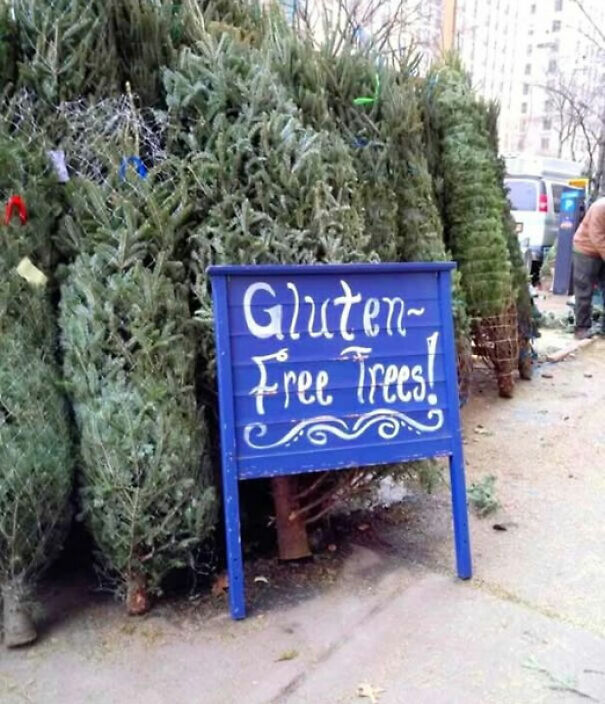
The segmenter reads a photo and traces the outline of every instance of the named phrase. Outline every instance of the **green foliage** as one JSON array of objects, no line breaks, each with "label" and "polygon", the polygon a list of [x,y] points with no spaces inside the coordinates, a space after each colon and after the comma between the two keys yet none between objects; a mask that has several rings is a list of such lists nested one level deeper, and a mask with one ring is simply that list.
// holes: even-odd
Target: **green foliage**
[{"label": "green foliage", "polygon": [[[144,106],[156,106],[162,102],[161,69],[174,61],[181,45],[195,44],[203,27],[201,8],[195,0],[182,3],[175,0],[46,0],[13,0],[15,24],[18,29],[16,47],[19,59],[19,85],[35,92],[42,105],[54,106],[64,101],[87,99],[92,96],[106,98],[124,91],[127,81]],[[4,24],[0,15],[0,37]],[[0,50],[0,68],[2,64],[2,54]]]},{"label": "green foliage", "polygon": [[107,575],[117,578],[119,592],[134,580],[143,581],[151,592],[158,592],[167,571],[190,563],[195,550],[214,527],[216,506],[203,419],[196,407],[194,383],[196,349],[188,302],[188,287],[182,257],[181,225],[187,214],[178,185],[179,172],[167,164],[150,173],[146,181],[132,180],[114,189],[89,183],[73,184],[70,199],[75,212],[66,227],[79,252],[62,287],[61,314],[62,341],[65,353],[64,372],[71,394],[80,433],[81,461],[81,497],[83,514],[99,549],[99,557]]},{"label": "green foliage", "polygon": [[197,38],[196,8],[198,3],[192,2],[181,3],[174,0],[107,0],[106,9],[114,32],[113,41],[118,59],[117,64],[121,87],[128,81],[144,106],[156,106],[162,104],[161,73],[164,66],[172,64],[176,58],[180,44],[194,42]]},{"label": "green foliage", "polygon": [[[303,121],[316,129],[324,129],[342,137],[356,170],[366,233],[371,239],[371,248],[384,261],[438,261],[447,258],[440,215],[434,196],[432,179],[428,168],[423,122],[416,93],[415,58],[408,55],[398,68],[381,67],[378,58],[347,43],[335,53],[336,38],[329,36],[318,50],[312,40],[299,37],[286,25],[280,14],[272,13],[266,17],[264,49],[300,111]],[[454,289],[454,312],[459,339],[463,340],[469,334],[465,300],[456,274]],[[356,105],[356,97],[373,94],[378,79],[379,88],[375,101],[367,106]]]},{"label": "green foliage", "polygon": [[11,15],[9,5],[0,1],[0,89],[4,95],[9,92],[16,77],[16,28]]},{"label": "green foliage", "polygon": [[211,364],[213,356],[212,310],[205,270],[211,263],[308,263],[365,260],[371,255],[357,206],[356,176],[345,146],[332,134],[303,126],[295,107],[272,69],[269,59],[260,51],[223,34],[218,40],[209,35],[197,45],[197,54],[186,50],[181,56],[178,69],[165,72],[166,90],[174,131],[171,149],[186,159],[190,179],[189,200],[197,204],[199,216],[191,223],[191,243],[194,257],[195,293],[199,308],[197,315],[203,325],[204,359]]},{"label": "green foliage", "polygon": [[468,500],[480,517],[485,517],[494,512],[499,508],[499,503],[495,494],[495,487],[496,477],[492,475],[488,475],[478,482],[473,482],[468,489]]},{"label": "green foliage", "polygon": [[483,317],[497,315],[507,307],[513,295],[513,286],[506,235],[503,225],[503,196],[498,164],[492,149],[484,116],[471,88],[469,80],[455,59],[449,58],[432,70],[425,83],[424,93],[426,118],[433,172],[440,177],[436,184],[445,222],[446,243],[459,263],[462,285],[471,316]]},{"label": "green foliage", "polygon": [[[46,564],[69,515],[65,508],[71,480],[69,427],[59,388],[51,301],[55,288],[35,289],[13,273],[25,253],[49,275],[58,263],[48,243],[59,240],[61,256],[69,258],[61,293],[63,368],[80,435],[82,513],[96,541],[103,568],[120,586],[142,581],[157,592],[168,570],[191,562],[195,549],[214,527],[216,507],[202,413],[196,403],[196,377],[213,382],[214,339],[207,269],[208,264],[444,260],[450,249],[462,268],[455,290],[455,313],[462,350],[468,328],[463,287],[472,315],[499,313],[515,292],[523,306],[517,242],[507,219],[493,133],[494,113],[478,105],[459,67],[451,61],[436,69],[420,95],[412,57],[395,69],[341,37],[329,37],[319,49],[290,29],[279,12],[236,0],[11,0],[11,10],[0,0],[0,78],[9,97],[2,124],[20,120],[14,145],[0,144],[0,185],[25,191],[33,218],[25,228],[13,223],[3,234],[0,264],[0,470],[10,478],[0,488],[0,533],[8,535],[3,519],[23,510],[19,569],[34,571]],[[64,148],[73,170],[103,184],[74,178],[61,194],[43,179],[31,184],[29,175],[49,170],[42,148]],[[152,170],[144,182],[130,168],[124,184],[117,177],[122,156],[141,155]],[[437,476],[429,465],[417,469],[432,487]],[[55,238],[55,220],[66,202],[68,211]],[[156,139],[146,145],[142,134],[157,129]],[[426,107],[429,129],[424,131],[420,103]],[[111,115],[114,104],[122,106],[121,115]],[[43,507],[33,499],[49,494]]]},{"label": "green foliage", "polygon": [[525,266],[516,229],[516,225],[511,213],[511,207],[504,181],[506,169],[504,160],[498,156],[498,121],[500,109],[498,104],[493,102],[485,104],[479,103],[479,107],[484,113],[486,125],[490,139],[490,143],[497,170],[497,180],[502,192],[502,220],[510,261],[514,295],[516,300],[517,314],[520,337],[527,339],[533,337],[536,331],[533,318],[531,298],[529,290],[528,272]]},{"label": "green foliage", "polygon": [[52,298],[52,282],[39,286],[29,283],[15,271],[25,256],[47,276],[51,274],[53,257],[49,244],[53,221],[52,209],[46,205],[52,197],[52,182],[45,174],[44,156],[31,147],[27,149],[3,134],[0,138],[0,193],[18,194],[25,200],[30,218],[24,226],[16,216],[9,225],[0,227],[0,583],[12,582],[31,583],[60,549],[70,520],[69,500],[73,478],[73,456],[68,413],[61,390],[59,368],[56,358],[57,334]]},{"label": "green foliage", "polygon": [[40,102],[40,111],[44,110],[45,105],[55,105],[64,100],[73,100],[96,95],[110,95],[119,87],[118,63],[106,0],[18,0],[13,0],[12,6],[18,31],[19,75],[18,84],[34,92]]},{"label": "green foliage", "polygon": [[[424,155],[423,128],[416,95],[411,63],[397,71],[380,67],[377,57],[361,52],[348,42],[336,53],[329,38],[320,49],[316,49],[310,40],[300,39],[277,18],[270,16],[265,47],[281,80],[287,87],[305,122],[316,129],[328,129],[335,135],[341,135],[357,172],[365,217],[365,228],[372,240],[372,247],[384,261],[445,260],[441,222],[433,199],[432,184]],[[375,94],[375,98],[366,104],[359,104],[358,97]]]},{"label": "green foliage", "polygon": [[553,246],[549,249],[547,254],[541,267],[540,276],[541,278],[545,277],[549,277],[553,275],[554,271],[554,267],[556,262],[557,250],[557,243],[555,242]]}]

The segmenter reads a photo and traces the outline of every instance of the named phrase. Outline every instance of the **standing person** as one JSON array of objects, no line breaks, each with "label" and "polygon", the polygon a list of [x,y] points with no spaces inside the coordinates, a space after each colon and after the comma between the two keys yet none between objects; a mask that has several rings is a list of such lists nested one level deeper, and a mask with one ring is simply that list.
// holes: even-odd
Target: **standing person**
[{"label": "standing person", "polygon": [[[573,242],[575,311],[576,324],[575,335],[577,339],[584,339],[590,336],[592,324],[592,301],[595,285],[605,291],[605,196],[596,200],[588,210],[581,224],[576,231]],[[601,330],[605,335],[605,313],[601,320]]]}]

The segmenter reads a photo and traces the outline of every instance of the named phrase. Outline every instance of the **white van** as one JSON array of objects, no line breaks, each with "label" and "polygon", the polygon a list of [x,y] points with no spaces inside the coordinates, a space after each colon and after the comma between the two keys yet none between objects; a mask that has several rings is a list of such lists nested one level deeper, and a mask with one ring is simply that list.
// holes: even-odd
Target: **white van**
[{"label": "white van", "polygon": [[555,243],[558,231],[561,198],[564,188],[569,188],[569,181],[580,176],[582,172],[582,164],[558,159],[529,157],[518,157],[506,160],[507,175],[505,181],[519,240],[527,268],[535,278],[548,251]]}]

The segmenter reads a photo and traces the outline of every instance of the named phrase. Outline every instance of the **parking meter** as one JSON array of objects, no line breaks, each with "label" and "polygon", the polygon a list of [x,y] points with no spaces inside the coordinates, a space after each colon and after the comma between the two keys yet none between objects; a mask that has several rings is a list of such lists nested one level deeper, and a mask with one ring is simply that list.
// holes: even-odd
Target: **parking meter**
[{"label": "parking meter", "polygon": [[585,212],[585,191],[576,188],[565,187],[561,196],[559,228],[557,242],[557,248],[553,286],[553,293],[561,295],[571,295],[573,291],[573,238]]}]

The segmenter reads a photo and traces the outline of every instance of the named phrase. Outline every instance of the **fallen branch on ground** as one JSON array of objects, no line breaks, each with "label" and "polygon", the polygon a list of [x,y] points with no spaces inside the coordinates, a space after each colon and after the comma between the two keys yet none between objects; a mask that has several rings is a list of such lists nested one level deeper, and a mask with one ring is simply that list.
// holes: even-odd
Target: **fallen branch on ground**
[{"label": "fallen branch on ground", "polygon": [[546,359],[548,362],[555,363],[560,362],[571,354],[593,343],[596,338],[592,337],[572,343],[567,347],[553,354],[547,355]]}]

